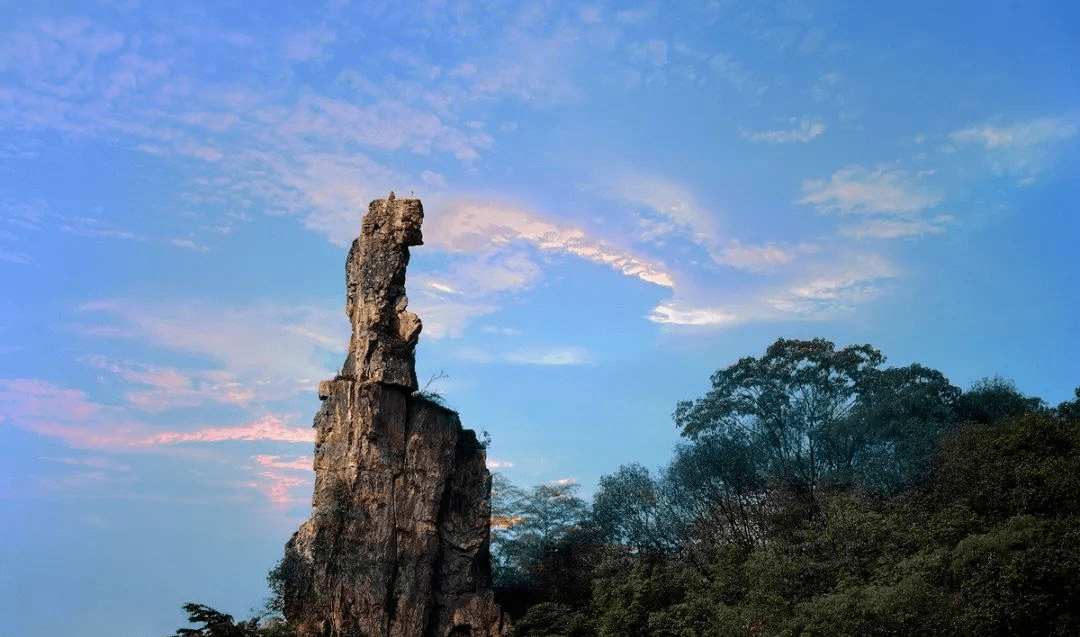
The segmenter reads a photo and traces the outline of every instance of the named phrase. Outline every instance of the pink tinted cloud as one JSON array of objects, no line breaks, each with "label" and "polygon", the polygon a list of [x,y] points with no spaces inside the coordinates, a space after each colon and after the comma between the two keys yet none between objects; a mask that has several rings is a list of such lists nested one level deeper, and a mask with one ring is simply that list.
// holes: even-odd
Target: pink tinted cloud
[{"label": "pink tinted cloud", "polygon": [[[110,372],[121,380],[137,385],[148,385],[151,389],[134,389],[125,393],[125,398],[129,403],[149,412],[156,413],[179,407],[199,406],[206,402],[237,405],[244,405],[257,401],[264,401],[294,394],[298,386],[306,389],[311,383],[302,379],[241,379],[234,373],[224,370],[210,370],[206,369],[186,370],[143,363],[131,360],[118,360],[99,355],[88,355],[78,359],[85,364]],[[303,334],[306,338],[317,339],[321,335],[309,330]]]},{"label": "pink tinted cloud", "polygon": [[265,471],[258,475],[265,481],[256,485],[266,496],[276,509],[281,510],[293,504],[297,504],[302,500],[300,496],[294,492],[295,487],[310,486],[313,480],[309,477],[303,477],[271,471]]},{"label": "pink tinted cloud", "polygon": [[79,359],[84,363],[113,373],[130,382],[147,385],[161,389],[171,390],[186,389],[191,388],[191,381],[178,370],[173,368],[139,363],[130,360],[116,361],[100,355],[91,355]]},{"label": "pink tinted cloud", "polygon": [[168,444],[191,442],[215,442],[233,440],[294,442],[299,443],[314,443],[314,434],[312,429],[291,427],[278,417],[271,415],[267,415],[252,423],[237,427],[205,428],[188,432],[165,432],[132,443],[137,445]]},{"label": "pink tinted cloud", "polygon": [[102,405],[89,400],[83,391],[63,388],[38,379],[0,379],[0,422],[64,440],[77,447],[98,447],[123,450],[160,445],[200,442],[241,441],[270,441],[311,444],[315,436],[310,428],[289,426],[283,419],[268,414],[250,423],[234,427],[208,427],[187,431],[170,431],[154,433],[150,425],[128,419],[119,409]]},{"label": "pink tinted cloud", "polygon": [[9,419],[40,419],[84,422],[89,420],[99,413],[100,406],[87,400],[85,393],[77,390],[64,389],[38,379],[0,379],[0,423]]},{"label": "pink tinted cloud", "polygon": [[59,387],[46,381],[35,379],[0,379],[0,423],[7,423],[26,430],[62,439],[77,447],[95,447],[108,446],[116,440],[138,435],[145,430],[145,425],[138,423],[125,423],[122,417],[114,411],[90,400],[83,391]]},{"label": "pink tinted cloud", "polygon": [[[82,391],[63,388],[38,379],[0,379],[0,422],[62,440],[74,447],[137,453],[194,443],[217,443],[229,441],[269,441],[312,445],[314,437],[312,428],[291,426],[283,419],[269,414],[243,425],[231,427],[206,427],[189,431],[154,431],[146,423],[126,421],[120,409],[95,403]],[[135,479],[131,467],[106,457],[55,456],[42,459],[70,466],[72,472],[43,477],[37,486],[46,494],[73,494],[110,488]],[[278,510],[303,501],[299,488],[311,485],[312,458],[308,456],[286,458],[270,455],[254,456],[259,467],[252,467],[253,479],[246,485],[259,489]],[[166,384],[172,383],[167,376],[156,379]]]},{"label": "pink tinted cloud", "polygon": [[131,467],[110,458],[102,457],[42,457],[42,458],[42,459],[73,466],[90,468],[102,470],[107,469],[126,472],[131,471]]},{"label": "pink tinted cloud", "polygon": [[279,460],[279,456],[271,455],[258,455],[253,457],[261,466],[274,469],[286,469],[300,471],[313,471],[313,458],[310,456],[304,456],[298,457],[293,460]]},{"label": "pink tinted cloud", "polygon": [[253,485],[265,494],[268,500],[279,510],[301,502],[308,497],[308,493],[297,491],[297,487],[306,487],[310,490],[313,477],[312,456],[297,457],[291,460],[284,460],[275,455],[257,455],[253,457],[259,465],[265,469],[258,474],[260,480]]}]

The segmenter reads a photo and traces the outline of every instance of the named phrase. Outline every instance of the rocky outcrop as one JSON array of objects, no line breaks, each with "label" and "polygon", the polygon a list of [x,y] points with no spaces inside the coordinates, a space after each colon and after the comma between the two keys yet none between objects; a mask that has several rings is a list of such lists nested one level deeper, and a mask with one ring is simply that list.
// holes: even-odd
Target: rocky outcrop
[{"label": "rocky outcrop", "polygon": [[457,414],[418,395],[413,353],[422,327],[419,318],[406,310],[405,275],[410,246],[421,245],[423,212],[419,199],[396,199],[392,192],[388,199],[373,201],[363,220],[361,236],[353,242],[346,265],[347,313],[352,323],[352,337],[341,375],[318,386],[322,405],[316,417],[315,483],[312,516],[290,539],[281,567],[284,613],[306,637],[445,637],[450,636],[495,637],[508,632],[492,593],[489,555],[490,475],[485,465],[485,452],[473,431],[463,429]]}]

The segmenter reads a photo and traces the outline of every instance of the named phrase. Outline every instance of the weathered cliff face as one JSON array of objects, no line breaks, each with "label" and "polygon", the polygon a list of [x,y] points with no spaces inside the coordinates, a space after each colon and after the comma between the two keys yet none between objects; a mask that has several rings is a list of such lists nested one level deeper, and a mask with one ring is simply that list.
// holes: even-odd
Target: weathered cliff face
[{"label": "weathered cliff face", "polygon": [[414,350],[421,328],[420,319],[406,310],[405,270],[409,260],[409,246],[421,244],[422,205],[418,199],[395,200],[393,192],[388,199],[371,202],[360,236],[352,245],[346,266],[347,310],[353,330],[346,362],[338,378],[320,383],[321,408],[316,417],[315,483],[312,518],[303,524],[288,543],[282,567],[285,616],[310,637],[398,637],[497,636],[506,634],[500,611],[492,596],[489,553],[490,475],[485,466],[485,453],[472,430],[464,430],[456,414],[415,394]]}]

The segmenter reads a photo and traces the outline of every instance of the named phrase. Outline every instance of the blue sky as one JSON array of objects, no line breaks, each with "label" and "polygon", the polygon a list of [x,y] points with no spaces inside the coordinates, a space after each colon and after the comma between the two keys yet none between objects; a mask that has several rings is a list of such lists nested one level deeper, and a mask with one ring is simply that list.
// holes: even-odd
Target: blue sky
[{"label": "blue sky", "polygon": [[703,395],[710,373],[783,337],[873,344],[894,363],[935,366],[960,387],[996,373],[1016,381],[1021,390],[1057,404],[1080,386],[1076,282],[1080,180],[1080,17],[1075,3],[939,2],[459,2],[21,2],[0,0],[0,599],[0,633],[30,637],[160,635],[182,625],[181,602],[200,601],[244,617],[267,595],[263,578],[310,507],[314,388],[341,365],[347,340],[342,264],[367,202],[391,192],[424,200],[426,245],[414,249],[408,280],[410,306],[424,321],[417,369],[459,411],[466,426],[491,433],[490,464],[521,486],[571,479],[589,494],[600,476],[627,462],[661,466],[678,440],[670,416],[677,401]]}]

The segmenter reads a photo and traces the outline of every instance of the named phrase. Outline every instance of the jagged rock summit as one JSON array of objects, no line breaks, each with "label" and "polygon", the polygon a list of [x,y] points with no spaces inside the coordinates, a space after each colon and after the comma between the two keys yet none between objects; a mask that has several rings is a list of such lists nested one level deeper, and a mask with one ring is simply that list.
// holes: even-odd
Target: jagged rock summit
[{"label": "jagged rock summit", "polygon": [[339,376],[319,384],[321,408],[316,416],[315,481],[312,518],[304,523],[287,544],[281,571],[284,612],[305,637],[498,637],[509,633],[492,593],[489,554],[490,476],[485,463],[485,452],[473,431],[463,429],[456,413],[425,399],[416,391],[415,348],[422,327],[419,318],[407,310],[405,276],[410,246],[422,245],[423,207],[418,199],[396,199],[392,192],[387,199],[373,201],[363,219],[361,236],[352,243],[346,266],[346,311],[353,326],[348,355]]}]

